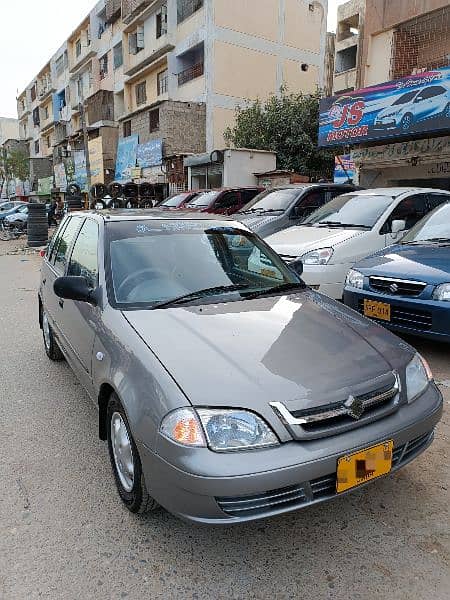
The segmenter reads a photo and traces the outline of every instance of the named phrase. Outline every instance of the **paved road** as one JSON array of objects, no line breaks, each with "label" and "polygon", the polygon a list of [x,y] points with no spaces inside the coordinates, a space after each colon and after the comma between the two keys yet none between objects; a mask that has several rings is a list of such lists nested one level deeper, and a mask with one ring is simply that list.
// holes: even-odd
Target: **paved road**
[{"label": "paved road", "polygon": [[[449,448],[450,381],[443,388],[446,400],[446,412],[433,447],[414,463],[397,474],[334,502],[263,522],[219,530],[188,525],[162,511],[152,516],[134,517],[121,507],[114,489],[105,446],[97,439],[96,412],[65,363],[51,365],[43,352],[36,314],[36,294],[39,260],[36,256],[0,256],[0,599],[9,600],[42,598],[63,599],[152,599],[317,598],[434,600],[447,598],[450,587]],[[421,343],[417,344],[430,360],[439,380],[450,380],[450,349]]]}]

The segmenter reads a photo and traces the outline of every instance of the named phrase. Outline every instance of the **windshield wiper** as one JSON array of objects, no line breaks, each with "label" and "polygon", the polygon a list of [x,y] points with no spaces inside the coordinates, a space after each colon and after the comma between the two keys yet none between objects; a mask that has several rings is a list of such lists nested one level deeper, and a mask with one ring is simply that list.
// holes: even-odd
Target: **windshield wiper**
[{"label": "windshield wiper", "polygon": [[247,289],[249,286],[245,284],[235,284],[237,285],[217,286],[196,291],[153,305],[151,310],[167,307],[173,305],[180,304],[201,298],[206,296],[237,291],[243,289]]},{"label": "windshield wiper", "polygon": [[275,294],[281,292],[293,290],[301,288],[302,290],[307,286],[302,282],[289,282],[272,287],[259,290],[245,295],[245,299],[252,299],[260,297],[266,295]]},{"label": "windshield wiper", "polygon": [[419,245],[429,243],[450,243],[450,238],[447,238],[444,237],[440,238],[432,238],[420,240],[418,240],[405,241],[399,242],[403,245]]},{"label": "windshield wiper", "polygon": [[344,223],[333,221],[321,221],[315,224],[315,225],[319,226],[336,227],[350,228],[354,227],[367,229],[371,229],[371,227],[366,225],[358,224]]}]

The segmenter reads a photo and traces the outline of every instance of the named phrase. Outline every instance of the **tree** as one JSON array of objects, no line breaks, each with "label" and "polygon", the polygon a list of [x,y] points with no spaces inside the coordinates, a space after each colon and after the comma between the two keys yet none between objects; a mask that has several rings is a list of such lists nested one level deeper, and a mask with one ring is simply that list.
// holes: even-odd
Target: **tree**
[{"label": "tree", "polygon": [[18,149],[17,150],[11,149],[8,152],[4,146],[1,150],[0,173],[1,177],[0,194],[3,189],[8,195],[8,185],[11,180],[17,179],[23,182],[29,177],[29,160],[25,153]]},{"label": "tree", "polygon": [[281,88],[279,95],[272,95],[264,102],[257,100],[244,107],[236,107],[235,125],[225,131],[224,137],[227,143],[238,148],[253,148],[273,151],[277,153],[278,168],[291,170],[318,180],[323,177],[332,178],[334,167],[334,151],[318,149],[319,105],[321,95],[318,89],[314,94],[291,93],[285,88]]}]

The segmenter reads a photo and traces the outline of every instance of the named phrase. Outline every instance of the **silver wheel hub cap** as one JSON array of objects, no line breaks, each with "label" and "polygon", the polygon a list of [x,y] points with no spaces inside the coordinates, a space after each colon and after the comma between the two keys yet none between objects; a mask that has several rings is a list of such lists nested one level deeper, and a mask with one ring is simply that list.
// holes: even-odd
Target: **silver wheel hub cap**
[{"label": "silver wheel hub cap", "polygon": [[49,349],[51,344],[50,332],[50,328],[47,315],[44,312],[43,317],[43,330],[44,342],[47,349]]},{"label": "silver wheel hub cap", "polygon": [[134,484],[134,463],[131,443],[125,423],[120,413],[115,412],[112,416],[111,421],[111,442],[116,469],[121,484],[127,492],[131,492]]}]

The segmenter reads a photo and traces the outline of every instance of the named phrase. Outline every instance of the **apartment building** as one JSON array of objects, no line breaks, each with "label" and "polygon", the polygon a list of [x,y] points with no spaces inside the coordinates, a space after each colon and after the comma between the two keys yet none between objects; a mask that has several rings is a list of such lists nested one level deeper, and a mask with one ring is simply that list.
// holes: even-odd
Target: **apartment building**
[{"label": "apartment building", "polygon": [[[100,0],[18,98],[18,110],[21,137],[30,144],[30,158],[43,161],[53,158],[55,165],[86,146],[82,133],[84,118],[90,141],[100,138],[105,160],[103,176],[112,178],[114,170],[114,149],[118,138],[138,135],[140,144],[161,140],[164,160],[170,159],[172,165],[186,155],[207,152],[224,147],[223,131],[233,123],[236,106],[277,92],[282,85],[294,91],[310,92],[323,84],[326,41],[327,0],[242,0],[234,3],[230,11],[230,0]],[[152,173],[144,170],[143,176],[151,177]]]},{"label": "apartment building", "polygon": [[[361,90],[353,96],[359,101],[374,86],[383,84],[382,88],[372,96],[372,114],[377,103],[382,102],[383,90],[411,90],[410,94],[390,101],[393,110],[384,112],[388,118],[397,111],[410,120],[387,127],[384,137],[379,135],[374,143],[355,146],[352,153],[358,170],[360,184],[364,186],[401,185],[422,185],[450,189],[450,105],[446,100],[450,95],[450,6],[448,0],[352,0],[339,7],[336,38],[335,73],[333,86],[334,94],[350,97],[353,90]],[[423,107],[422,102],[429,102],[428,115]],[[397,85],[386,83],[394,80],[401,80]],[[402,108],[410,103],[414,104],[409,110]]]}]

